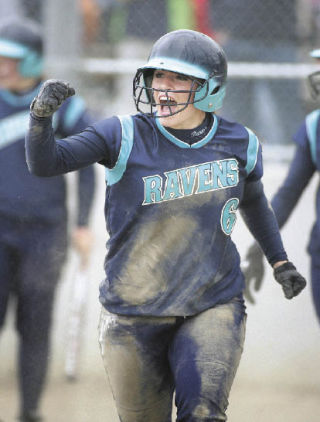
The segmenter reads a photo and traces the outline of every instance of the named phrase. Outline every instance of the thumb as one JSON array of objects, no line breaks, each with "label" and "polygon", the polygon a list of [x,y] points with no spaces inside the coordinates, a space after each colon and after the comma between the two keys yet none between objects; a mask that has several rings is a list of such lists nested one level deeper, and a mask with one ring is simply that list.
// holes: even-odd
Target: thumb
[{"label": "thumb", "polygon": [[67,97],[69,97],[75,95],[75,89],[73,87],[69,86],[68,85]]}]

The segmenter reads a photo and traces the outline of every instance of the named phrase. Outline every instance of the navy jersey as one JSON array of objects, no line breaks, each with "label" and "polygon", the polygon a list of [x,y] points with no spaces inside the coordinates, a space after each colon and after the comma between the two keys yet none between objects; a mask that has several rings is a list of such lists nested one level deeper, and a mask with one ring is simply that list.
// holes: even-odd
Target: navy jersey
[{"label": "navy jersey", "polygon": [[[48,223],[56,223],[66,220],[66,192],[65,179],[62,175],[51,178],[41,178],[30,174],[26,165],[24,139],[28,127],[30,103],[38,91],[39,85],[34,89],[21,95],[16,94],[0,89],[0,216],[14,220],[27,221],[34,221]],[[93,121],[84,106],[83,100],[78,97],[71,97],[54,116],[54,127],[58,136],[66,136],[81,131]],[[77,221],[78,225],[86,225],[94,193],[94,170],[92,166],[82,170],[79,174],[78,193],[79,203]]]},{"label": "navy jersey", "polygon": [[[100,288],[100,301],[112,313],[131,315],[180,316],[192,315],[230,299],[241,293],[244,286],[239,255],[231,237],[239,207],[253,233],[259,240],[271,263],[286,259],[275,218],[264,194],[260,179],[262,175],[261,147],[255,135],[244,127],[213,115],[211,128],[204,137],[191,145],[174,136],[158,120],[144,115],[113,117],[99,122],[78,135],[57,141],[55,148],[51,128],[50,119],[31,116],[31,125],[26,140],[28,167],[39,175],[52,175],[69,171],[97,161],[106,166],[106,199],[105,216],[109,235],[108,250],[105,262],[106,278]],[[38,129],[41,125],[41,136]]]},{"label": "navy jersey", "polygon": [[[274,197],[272,201],[272,205],[276,215],[280,228],[285,224],[305,188],[314,174],[320,171],[320,110],[315,110],[307,116],[294,136],[294,140],[297,144],[294,157],[291,163],[286,178]],[[320,219],[317,218],[312,230],[309,246],[309,252],[319,254],[320,252]],[[317,216],[320,216],[320,190],[318,186],[316,197],[316,210]]]}]

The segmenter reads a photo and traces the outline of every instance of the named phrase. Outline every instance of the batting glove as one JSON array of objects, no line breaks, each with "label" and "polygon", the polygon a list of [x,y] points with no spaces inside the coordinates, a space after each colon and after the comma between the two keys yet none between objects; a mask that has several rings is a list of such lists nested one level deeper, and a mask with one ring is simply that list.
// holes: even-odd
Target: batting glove
[{"label": "batting glove", "polygon": [[246,256],[245,260],[242,265],[242,271],[244,275],[245,279],[245,288],[244,295],[249,303],[254,304],[255,302],[254,298],[251,292],[253,288],[257,293],[261,288],[265,270],[264,271],[263,253],[261,249],[257,243],[254,243],[249,249]]},{"label": "batting glove", "polygon": [[274,277],[277,282],[281,284],[284,294],[287,299],[291,299],[296,296],[304,289],[306,285],[306,281],[296,270],[295,266],[291,262],[287,262],[274,269]]},{"label": "batting glove", "polygon": [[60,80],[51,79],[44,82],[37,96],[33,100],[30,107],[31,111],[38,117],[48,117],[52,115],[61,105],[67,98],[75,94],[74,88],[70,87],[68,83]]}]

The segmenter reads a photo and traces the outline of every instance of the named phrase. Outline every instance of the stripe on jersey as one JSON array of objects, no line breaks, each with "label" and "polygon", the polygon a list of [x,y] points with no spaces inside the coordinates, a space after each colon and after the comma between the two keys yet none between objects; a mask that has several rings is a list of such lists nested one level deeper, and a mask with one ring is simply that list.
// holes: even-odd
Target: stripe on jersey
[{"label": "stripe on jersey", "polygon": [[259,142],[257,137],[249,128],[245,127],[249,135],[249,141],[247,151],[247,163],[245,169],[248,176],[253,170],[254,169],[257,162],[257,158],[259,147]]},{"label": "stripe on jersey", "polygon": [[315,165],[316,165],[317,160],[316,155],[317,133],[317,125],[320,114],[320,110],[316,110],[307,115],[306,120],[306,129],[310,147],[312,160]]},{"label": "stripe on jersey", "polygon": [[134,128],[132,117],[129,115],[125,115],[123,116],[118,116],[120,121],[122,130],[122,134],[121,145],[119,154],[118,159],[115,165],[112,169],[106,169],[106,181],[109,186],[114,184],[118,182],[122,177],[126,169],[127,162],[132,149],[133,144]]}]

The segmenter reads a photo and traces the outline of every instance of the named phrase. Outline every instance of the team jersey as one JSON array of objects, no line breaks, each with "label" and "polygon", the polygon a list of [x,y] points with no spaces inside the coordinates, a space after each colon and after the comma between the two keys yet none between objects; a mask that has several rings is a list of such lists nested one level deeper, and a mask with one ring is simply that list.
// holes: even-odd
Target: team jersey
[{"label": "team jersey", "polygon": [[50,119],[40,118],[31,115],[31,126],[26,139],[27,159],[30,170],[42,175],[52,175],[70,171],[93,162],[99,162],[106,167],[106,189],[105,218],[109,237],[105,262],[106,279],[100,285],[100,302],[112,313],[127,315],[184,316],[196,314],[217,304],[225,302],[240,294],[244,286],[243,276],[240,269],[240,257],[231,237],[237,217],[239,207],[248,225],[263,247],[271,264],[286,257],[274,215],[263,192],[261,181],[262,171],[261,145],[254,133],[242,126],[213,115],[211,126],[204,137],[192,143],[178,138],[164,127],[158,120],[146,115],[138,114],[133,116],[114,116],[91,126],[78,135],[59,140],[54,144]]},{"label": "team jersey", "polygon": [[[272,206],[274,210],[280,227],[285,224],[305,188],[311,179],[315,172],[319,172],[320,168],[320,110],[315,110],[307,116],[294,136],[294,140],[297,144],[294,157],[290,165],[286,178],[281,186],[272,200]],[[310,253],[320,253],[320,220],[318,217],[313,226],[308,249]],[[318,186],[316,197],[316,214],[320,217],[320,190]]]},{"label": "team jersey", "polygon": [[[7,219],[23,221],[33,221],[53,224],[66,220],[66,185],[64,176],[60,175],[52,178],[41,178],[30,174],[26,164],[24,138],[28,128],[30,103],[37,93],[40,87],[39,85],[30,91],[20,95],[0,89],[0,216]],[[82,99],[78,97],[73,97],[64,103],[60,110],[55,114],[54,123],[55,132],[59,137],[77,133],[85,128],[93,121],[85,107]],[[78,206],[77,225],[86,225],[88,220],[89,212],[92,202],[94,190],[94,170],[92,166],[82,170],[78,176]]]}]

